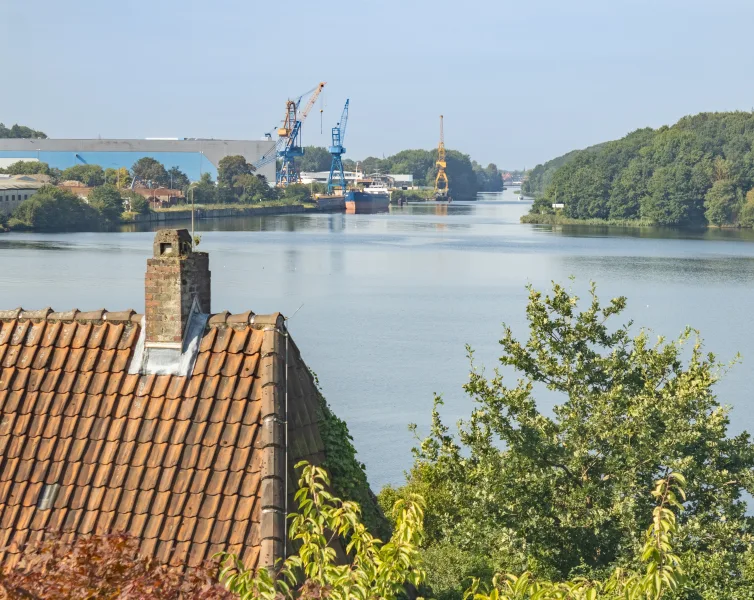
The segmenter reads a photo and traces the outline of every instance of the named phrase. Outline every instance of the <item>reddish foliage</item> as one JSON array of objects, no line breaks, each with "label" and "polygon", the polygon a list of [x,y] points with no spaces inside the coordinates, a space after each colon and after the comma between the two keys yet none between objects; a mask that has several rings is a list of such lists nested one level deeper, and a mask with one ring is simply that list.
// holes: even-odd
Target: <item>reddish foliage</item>
[{"label": "reddish foliage", "polygon": [[200,568],[169,567],[138,555],[139,540],[125,534],[104,535],[80,537],[71,542],[66,541],[60,536],[53,536],[43,542],[28,547],[17,566],[0,576],[0,600],[86,600],[91,599],[108,600],[233,600],[235,596],[223,588],[216,579],[217,566],[209,563]]}]

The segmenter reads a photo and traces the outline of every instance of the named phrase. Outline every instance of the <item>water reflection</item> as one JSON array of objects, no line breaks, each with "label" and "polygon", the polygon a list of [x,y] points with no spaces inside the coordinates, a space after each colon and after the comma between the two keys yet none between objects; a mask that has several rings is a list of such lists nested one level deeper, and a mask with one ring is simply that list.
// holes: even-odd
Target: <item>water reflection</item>
[{"label": "water reflection", "polygon": [[[627,319],[674,337],[688,324],[700,328],[710,348],[726,360],[741,350],[746,362],[723,380],[718,391],[723,402],[733,405],[733,429],[754,429],[748,377],[754,357],[754,319],[749,308],[754,271],[754,232],[733,230],[687,231],[653,228],[560,227],[521,225],[518,221],[530,206],[509,193],[470,203],[420,203],[391,208],[390,214],[364,215],[320,214],[244,217],[198,221],[195,228],[202,236],[201,248],[211,253],[214,310],[297,313],[290,329],[308,364],[318,375],[331,405],[348,424],[373,484],[398,483],[410,464],[413,439],[405,426],[412,421],[427,431],[434,392],[444,393],[447,422],[468,415],[472,405],[460,389],[469,376],[464,344],[474,345],[480,363],[494,368],[499,351],[500,322],[507,322],[517,334],[525,335],[526,283],[545,290],[553,279],[568,284],[568,276],[576,275],[576,292],[586,297],[589,280],[596,280],[602,298],[628,295]],[[190,227],[190,221],[124,227],[120,233],[52,234],[16,233],[0,235],[0,309],[21,306],[32,309],[52,304],[57,310],[102,308],[144,310],[144,261],[151,253],[152,231],[166,227]]]},{"label": "water reflection", "polygon": [[702,240],[725,241],[745,241],[750,242],[754,241],[754,229],[693,229],[662,227],[633,227],[582,225],[535,225],[531,227],[536,231],[550,233],[571,237],[624,237],[654,239]]}]

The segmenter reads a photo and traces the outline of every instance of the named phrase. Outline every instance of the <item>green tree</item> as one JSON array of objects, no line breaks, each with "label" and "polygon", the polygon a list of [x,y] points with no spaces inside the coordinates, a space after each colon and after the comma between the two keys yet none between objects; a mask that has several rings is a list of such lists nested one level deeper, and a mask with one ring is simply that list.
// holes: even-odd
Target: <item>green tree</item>
[{"label": "green tree", "polygon": [[164,166],[158,161],[151,157],[143,157],[134,163],[131,169],[132,176],[139,178],[142,182],[151,182],[160,186],[165,186],[169,185],[169,178]]},{"label": "green tree", "polygon": [[310,186],[303,184],[291,184],[282,189],[281,199],[288,204],[302,204],[312,201]]},{"label": "green tree", "polygon": [[703,168],[698,164],[692,167],[686,164],[676,162],[668,166],[657,168],[648,182],[647,193],[641,200],[641,215],[662,225],[697,225],[704,224],[704,198],[709,182]]},{"label": "green tree", "polygon": [[[299,512],[291,516],[289,535],[297,552],[287,558],[275,575],[265,569],[254,572],[246,569],[235,555],[222,554],[220,577],[228,589],[242,598],[253,598],[263,600],[279,600],[283,598],[329,598],[333,600],[373,599],[392,600],[404,597],[406,586],[420,587],[426,576],[420,564],[418,547],[422,540],[422,505],[420,497],[398,501],[393,509],[395,529],[391,539],[384,543],[372,535],[361,520],[361,511],[357,503],[339,499],[329,492],[330,482],[325,470],[300,462],[296,467],[302,469],[298,491],[295,496]],[[335,536],[343,540],[349,561],[343,565],[332,543]]]},{"label": "green tree", "polygon": [[6,168],[0,171],[9,175],[32,175],[37,174],[52,175],[52,172],[48,164],[44,162],[30,160],[26,161],[22,160],[11,164]]},{"label": "green tree", "polygon": [[752,209],[742,209],[739,191],[735,202],[721,198],[719,185],[705,206],[705,199],[716,181],[730,181],[737,191],[754,188],[754,112],[729,112],[724,113],[704,113],[682,118],[673,126],[638,130],[617,141],[608,142],[580,151],[575,151],[536,167],[529,174],[523,189],[524,193],[546,198],[547,202],[537,202],[532,206],[531,213],[549,212],[548,206],[556,197],[565,203],[565,216],[578,219],[598,218],[651,220],[661,225],[686,226],[705,226],[709,220],[704,215],[710,206],[709,217],[719,223],[743,225],[744,213],[749,214]]},{"label": "green tree", "polygon": [[88,198],[89,205],[97,210],[108,224],[112,225],[119,222],[124,209],[123,204],[124,202],[120,192],[114,185],[107,184],[96,188],[91,192]]},{"label": "green tree", "polygon": [[103,185],[105,182],[105,174],[102,168],[98,165],[81,164],[67,168],[60,174],[63,181],[71,180],[80,182],[87,186],[92,187]]},{"label": "green tree", "polygon": [[[688,504],[679,528],[679,553],[688,564],[690,580],[706,600],[754,596],[754,580],[750,577],[754,556],[753,520],[746,516],[745,494],[754,492],[754,447],[748,434],[728,437],[728,410],[719,404],[713,389],[721,368],[690,329],[672,343],[661,338],[653,344],[644,330],[632,337],[629,324],[611,328],[608,321],[625,310],[625,298],[616,298],[603,307],[592,288],[590,302],[580,311],[578,298],[556,284],[548,297],[530,288],[528,308],[529,338],[519,342],[508,327],[503,330],[501,364],[504,369],[517,371],[517,379],[509,386],[499,370],[489,377],[473,362],[469,381],[464,387],[474,404],[470,419],[461,423],[455,436],[440,418],[441,398],[436,399],[430,435],[421,443],[405,489],[383,491],[383,502],[414,492],[426,498],[426,559],[432,585],[433,560],[446,563],[455,556],[470,569],[435,591],[438,598],[459,598],[464,577],[503,572],[531,571],[538,577],[560,581],[577,575],[600,577],[616,566],[631,564],[651,509],[643,492],[660,474],[677,471],[687,475]],[[539,410],[536,398],[545,390],[557,400],[551,416]]]},{"label": "green tree", "polygon": [[244,174],[246,175],[240,175],[235,178],[235,184],[236,188],[241,190],[241,194],[239,200],[244,203],[256,203],[277,198],[276,189],[269,186],[264,176],[258,175]]},{"label": "green tree", "polygon": [[128,190],[122,193],[122,196],[130,211],[139,214],[146,214],[150,212],[151,208],[149,202],[143,196],[136,192]]},{"label": "green tree", "polygon": [[168,185],[170,185],[172,189],[183,190],[190,185],[190,181],[187,175],[176,166],[172,166],[167,172]]},{"label": "green tree", "polygon": [[[710,223],[720,226],[733,224],[737,220],[737,216],[742,200],[741,193],[730,179],[718,179],[713,184],[706,194],[704,203],[705,209],[705,216]],[[716,166],[716,170],[721,168],[719,162]]]},{"label": "green tree", "polygon": [[102,220],[98,211],[70,192],[51,186],[44,186],[38,192],[18,206],[13,214],[13,218],[16,223],[26,227],[38,230],[96,230],[101,228]]},{"label": "green tree", "polygon": [[14,124],[11,128],[7,128],[3,123],[0,123],[0,138],[24,138],[28,139],[31,138],[42,139],[47,138],[46,134],[40,131],[31,129],[31,128]]},{"label": "green tree", "polygon": [[652,516],[652,521],[646,532],[640,561],[645,564],[643,573],[617,568],[604,580],[596,580],[585,577],[576,577],[568,581],[556,582],[537,579],[530,571],[518,576],[511,574],[497,574],[490,585],[475,578],[464,595],[465,599],[484,600],[655,600],[685,592],[686,577],[679,557],[673,553],[673,542],[678,530],[676,514],[684,509],[682,503],[686,498],[682,486],[686,481],[680,474],[671,473],[656,483],[652,496],[658,501]]},{"label": "green tree", "polygon": [[328,150],[323,147],[307,146],[304,149],[304,155],[297,159],[297,167],[300,172],[316,172],[329,171],[332,160],[332,156]]},{"label": "green tree", "polygon": [[203,173],[199,182],[191,185],[188,198],[190,199],[192,193],[195,204],[213,204],[217,202],[217,188],[212,180],[211,175],[207,173]]},{"label": "green tree", "polygon": [[122,189],[129,187],[132,180],[129,170],[124,167],[118,169],[112,168],[105,169],[104,174],[104,179],[106,184],[110,184]]},{"label": "green tree", "polygon": [[253,166],[247,162],[243,156],[239,155],[224,156],[218,163],[218,177],[217,179],[218,185],[229,187],[235,187],[235,178],[241,175],[251,175],[255,170]]},{"label": "green tree", "polygon": [[503,183],[502,174],[494,163],[490,163],[487,167],[483,167],[474,161],[472,161],[472,166],[477,178],[477,183],[480,191],[495,192],[499,192],[503,190]]}]

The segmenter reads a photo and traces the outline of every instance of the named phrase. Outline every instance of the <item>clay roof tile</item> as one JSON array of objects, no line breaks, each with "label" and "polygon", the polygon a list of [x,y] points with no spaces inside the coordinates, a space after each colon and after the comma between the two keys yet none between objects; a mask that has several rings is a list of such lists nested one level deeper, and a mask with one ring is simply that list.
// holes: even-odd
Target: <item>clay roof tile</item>
[{"label": "clay roof tile", "polygon": [[[0,312],[0,538],[27,540],[49,528],[65,528],[82,533],[124,531],[141,538],[141,551],[156,561],[201,562],[217,549],[234,550],[256,566],[261,542],[259,497],[262,466],[270,462],[261,453],[277,451],[260,445],[261,405],[267,401],[260,390],[281,375],[277,334],[265,334],[264,329],[281,325],[280,315],[258,317],[250,312],[231,315],[225,312],[212,316],[199,344],[200,350],[191,376],[127,374],[141,331],[142,316],[129,310],[118,314],[105,311],[54,313],[49,309],[29,314],[20,310]],[[322,444],[311,420],[312,408],[301,403],[304,392],[291,384],[291,410],[306,416],[308,429],[301,447],[317,449]],[[38,511],[35,505],[45,485],[59,485],[52,510]],[[300,366],[291,364],[292,378]]]}]

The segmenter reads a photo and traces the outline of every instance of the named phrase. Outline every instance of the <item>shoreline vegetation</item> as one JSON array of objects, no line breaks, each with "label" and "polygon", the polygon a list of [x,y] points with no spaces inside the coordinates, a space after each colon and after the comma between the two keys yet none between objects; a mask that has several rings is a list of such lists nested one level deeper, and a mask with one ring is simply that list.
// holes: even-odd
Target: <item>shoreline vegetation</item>
[{"label": "shoreline vegetation", "polygon": [[552,213],[525,214],[519,220],[523,224],[556,225],[586,225],[593,226],[626,227],[642,228],[651,227],[658,227],[657,223],[648,220],[620,219],[600,219],[596,218],[588,219],[578,219],[568,217],[562,214],[562,210]]},{"label": "shoreline vegetation", "polygon": [[[243,156],[226,156],[218,163],[217,182],[205,172],[197,183],[192,181],[176,166],[169,168],[152,158],[143,156],[131,168],[105,169],[96,164],[76,165],[61,171],[40,161],[19,161],[0,170],[3,174],[21,176],[41,176],[49,183],[9,214],[0,213],[0,232],[17,231],[93,231],[112,230],[123,224],[169,220],[155,215],[189,210],[193,199],[198,211],[214,211],[212,215],[197,215],[198,218],[215,218],[240,214],[254,214],[255,209],[263,210],[263,214],[273,214],[269,209],[279,207],[281,215],[296,211],[327,211],[324,207],[318,209],[314,196],[326,192],[325,184],[295,184],[282,188],[271,186]],[[459,200],[474,199],[478,191],[503,191],[502,172],[492,163],[484,167],[458,151],[448,150],[447,157],[451,196]],[[405,150],[386,158],[369,157],[360,162],[360,171],[364,173],[410,173],[417,185],[434,185],[437,150]],[[297,164],[299,171],[328,171],[332,157],[326,148],[309,146]],[[411,189],[394,191],[394,202],[433,200],[434,190]],[[22,126],[5,127],[0,124],[0,137],[46,137],[43,133]],[[163,203],[150,190],[170,189],[170,199]],[[356,169],[357,162],[345,160],[346,169]],[[76,191],[78,184],[87,191]]]},{"label": "shoreline vegetation", "polygon": [[639,129],[620,139],[573,151],[537,166],[528,174],[521,193],[534,198],[530,213],[521,219],[522,223],[613,225],[646,227],[651,226],[682,228],[754,228],[754,112],[705,113],[684,117],[672,126]]}]

